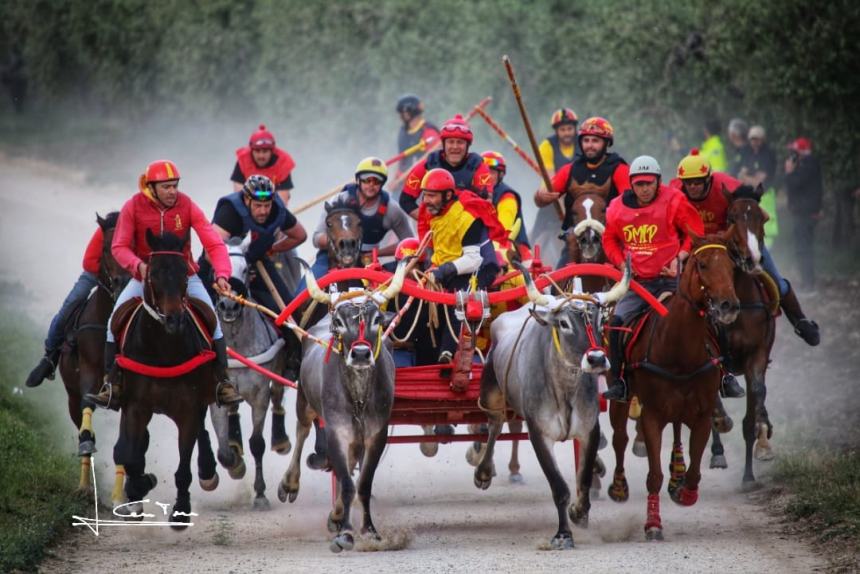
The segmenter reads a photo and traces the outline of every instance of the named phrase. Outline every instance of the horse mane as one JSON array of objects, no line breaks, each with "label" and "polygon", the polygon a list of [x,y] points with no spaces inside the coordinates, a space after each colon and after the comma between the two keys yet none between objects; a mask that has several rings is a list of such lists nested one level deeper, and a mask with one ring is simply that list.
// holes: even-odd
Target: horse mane
[{"label": "horse mane", "polygon": [[102,218],[97,212],[97,221],[103,231],[107,231],[115,228],[118,222],[119,215],[119,211],[111,211]]},{"label": "horse mane", "polygon": [[168,251],[183,252],[187,239],[187,233],[184,237],[180,237],[170,232],[166,232],[161,235],[157,235],[148,230],[147,231],[147,239],[153,251]]},{"label": "horse mane", "polygon": [[733,200],[744,199],[750,199],[759,203],[762,195],[760,188],[754,188],[753,186],[744,184],[738,187],[733,193]]}]

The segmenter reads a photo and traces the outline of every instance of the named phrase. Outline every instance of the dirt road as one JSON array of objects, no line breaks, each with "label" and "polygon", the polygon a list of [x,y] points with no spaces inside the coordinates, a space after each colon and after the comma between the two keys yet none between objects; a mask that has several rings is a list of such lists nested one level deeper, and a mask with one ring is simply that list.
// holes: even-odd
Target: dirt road
[{"label": "dirt road", "polygon": [[[543,551],[555,530],[555,513],[548,487],[529,445],[521,449],[525,485],[509,485],[505,468],[510,446],[503,444],[497,454],[498,477],[486,493],[472,485],[472,469],[464,461],[465,444],[443,445],[437,458],[423,458],[416,445],[393,445],[387,450],[375,482],[375,523],[384,535],[401,534],[410,540],[402,551],[329,553],[325,523],[329,501],[329,475],[304,469],[301,494],[295,504],[280,504],[275,491],[289,458],[267,453],[264,461],[271,511],[251,511],[253,460],[248,456],[249,473],[243,481],[231,481],[220,468],[221,485],[215,493],[203,493],[195,483],[191,493],[196,525],[179,534],[165,528],[102,528],[99,537],[82,528],[69,535],[42,565],[44,572],[88,572],[109,571],[158,572],[350,571],[355,572],[421,571],[504,571],[535,572],[574,568],[589,572],[807,572],[824,567],[825,562],[801,541],[781,535],[778,523],[739,489],[741,467],[740,436],[737,430],[727,437],[730,470],[704,472],[699,503],[691,508],[676,507],[664,493],[662,503],[666,542],[645,543],[642,527],[645,514],[645,460],[628,456],[631,500],[622,506],[608,500],[604,491],[592,505],[590,529],[574,531],[576,549],[568,552]],[[83,176],[36,163],[0,158],[0,194],[4,207],[0,229],[0,280],[25,283],[31,314],[44,326],[79,272],[80,256],[94,226],[94,211],[118,208],[134,187],[92,188]],[[176,462],[176,429],[165,417],[154,418],[147,469],[158,474],[159,484],[149,496],[153,501],[174,502],[173,474]],[[95,420],[99,447],[96,462],[102,499],[108,502],[111,479],[110,456],[118,415],[99,412]],[[57,381],[28,392],[43,394],[46,401],[63,402],[61,387]],[[572,447],[566,443],[555,448],[562,468],[572,477]],[[74,452],[75,441],[70,422],[60,421],[70,452]],[[600,452],[609,467],[615,462],[610,448]],[[741,403],[729,405],[739,424]],[[290,399],[287,431],[294,434]],[[200,201],[209,212],[215,195]],[[414,429],[396,428],[395,434],[412,434]],[[22,181],[29,188],[40,193],[23,193]]]}]

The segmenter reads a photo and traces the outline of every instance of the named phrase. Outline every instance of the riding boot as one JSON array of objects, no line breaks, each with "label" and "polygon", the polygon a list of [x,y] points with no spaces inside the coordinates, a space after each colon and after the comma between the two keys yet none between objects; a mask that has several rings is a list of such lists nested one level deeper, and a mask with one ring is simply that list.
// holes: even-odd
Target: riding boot
[{"label": "riding boot", "polygon": [[229,379],[228,372],[228,363],[225,338],[213,340],[213,347],[216,353],[215,378],[217,383],[215,391],[217,405],[220,406],[242,403],[243,399],[237,391]]},{"label": "riding boot", "polygon": [[31,388],[39,386],[45,379],[52,380],[55,378],[55,374],[60,354],[60,349],[50,350],[46,349],[45,354],[35,368],[31,372],[26,380],[26,386]]},{"label": "riding boot", "polygon": [[805,317],[799,302],[791,285],[789,283],[789,288],[786,294],[781,297],[780,306],[785,313],[786,317],[794,328],[796,334],[802,338],[809,346],[817,346],[820,342],[820,338],[819,327],[816,322]]},{"label": "riding boot", "polygon": [[730,349],[728,333],[724,326],[718,324],[717,329],[717,336],[723,360],[722,364],[723,374],[719,390],[721,398],[741,398],[745,396],[745,392],[735,377],[732,373],[734,369]]},{"label": "riding boot", "polygon": [[91,400],[98,406],[107,409],[119,410],[122,395],[121,378],[116,363],[117,346],[115,342],[106,341],[104,352],[104,382],[98,395],[87,394],[86,397]]},{"label": "riding boot", "polygon": [[[621,331],[612,328],[609,335],[610,367],[611,381],[607,390],[603,393],[603,397],[607,400],[614,400],[620,402],[626,402],[628,398],[628,393],[627,384],[623,377],[622,367],[623,363],[623,350],[621,347]],[[613,317],[609,327],[620,327],[622,322]]]}]

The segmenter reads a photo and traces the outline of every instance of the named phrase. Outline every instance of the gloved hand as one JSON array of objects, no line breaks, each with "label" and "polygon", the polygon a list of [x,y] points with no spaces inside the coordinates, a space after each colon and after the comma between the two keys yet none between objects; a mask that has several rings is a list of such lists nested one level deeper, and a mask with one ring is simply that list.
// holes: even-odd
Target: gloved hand
[{"label": "gloved hand", "polygon": [[274,236],[260,236],[250,244],[245,254],[246,261],[252,264],[264,258],[273,245],[274,243]]},{"label": "gloved hand", "polygon": [[430,271],[430,272],[433,277],[435,282],[440,284],[445,282],[457,275],[457,269],[451,261],[443,264],[439,267]]}]

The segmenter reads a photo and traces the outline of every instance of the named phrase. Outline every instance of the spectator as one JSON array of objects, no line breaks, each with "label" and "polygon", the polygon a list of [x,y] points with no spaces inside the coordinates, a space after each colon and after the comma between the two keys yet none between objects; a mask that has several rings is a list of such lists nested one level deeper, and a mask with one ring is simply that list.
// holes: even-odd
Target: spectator
[{"label": "spectator", "polygon": [[813,291],[815,287],[815,276],[813,248],[815,227],[821,214],[823,187],[820,163],[812,153],[812,145],[809,139],[800,136],[789,145],[789,156],[785,162],[785,181],[788,200],[788,207],[792,220],[795,251],[800,273],[801,283],[800,287],[807,291]]},{"label": "spectator", "polygon": [[738,179],[744,184],[756,187],[760,184],[764,190],[761,202],[762,208],[769,214],[770,218],[765,226],[766,243],[770,248],[779,232],[776,204],[776,190],[774,184],[774,180],[776,169],[776,158],[775,154],[768,144],[765,128],[759,125],[755,125],[749,128],[748,135],[749,144],[738,173]]},{"label": "spectator", "polygon": [[719,121],[713,118],[707,120],[703,128],[704,140],[699,148],[701,153],[708,161],[713,171],[726,172],[728,168],[728,163],[724,146],[719,134],[721,130]]},{"label": "spectator", "polygon": [[733,177],[738,178],[742,164],[743,165],[745,157],[749,152],[749,145],[747,140],[749,129],[747,122],[739,118],[734,118],[729,122],[727,132],[730,144],[730,148],[727,151],[729,162],[729,174]]}]

